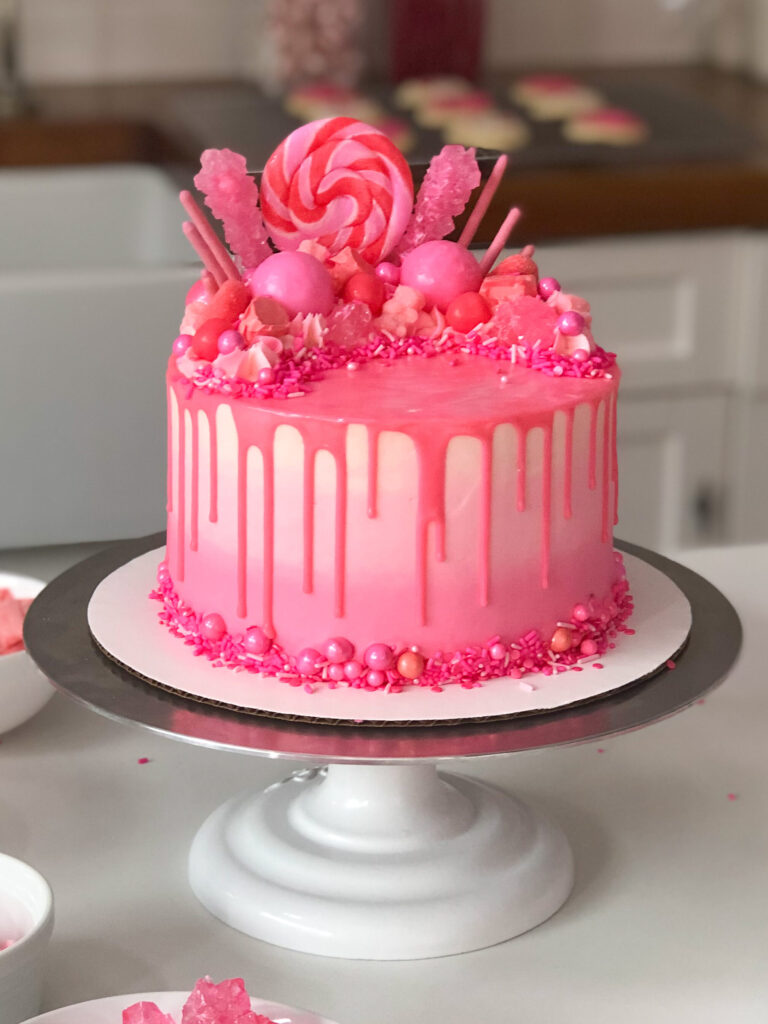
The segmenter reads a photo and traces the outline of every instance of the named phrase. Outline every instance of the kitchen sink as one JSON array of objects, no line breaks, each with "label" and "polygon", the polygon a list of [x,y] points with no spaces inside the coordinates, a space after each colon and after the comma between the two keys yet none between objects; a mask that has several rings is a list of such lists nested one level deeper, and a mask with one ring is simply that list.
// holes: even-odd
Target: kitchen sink
[{"label": "kitchen sink", "polygon": [[181,233],[182,212],[172,182],[157,168],[137,164],[36,170],[0,170],[0,403],[0,548],[117,538],[163,528],[165,451],[164,370],[171,342],[177,333],[185,292],[200,271]]}]

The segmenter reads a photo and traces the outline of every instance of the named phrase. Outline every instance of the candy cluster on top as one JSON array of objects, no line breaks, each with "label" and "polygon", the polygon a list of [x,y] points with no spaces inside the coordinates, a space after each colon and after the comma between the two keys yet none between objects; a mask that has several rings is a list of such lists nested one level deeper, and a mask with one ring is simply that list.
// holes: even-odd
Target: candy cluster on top
[{"label": "candy cluster on top", "polygon": [[[179,1024],[275,1024],[270,1019],[251,1010],[251,1002],[242,979],[230,979],[217,984],[207,977],[199,979],[183,1007]],[[176,1024],[172,1016],[162,1012],[154,1002],[142,1001],[127,1007],[122,1014],[122,1024]]]},{"label": "candy cluster on top", "polygon": [[447,145],[431,162],[414,202],[411,173],[402,155],[381,131],[353,119],[338,117],[306,124],[287,137],[266,163],[260,190],[247,172],[244,158],[227,150],[206,150],[195,183],[223,227],[233,258],[188,191],[180,196],[190,218],[183,229],[207,268],[189,293],[179,335],[172,346],[178,369],[194,386],[251,397],[299,397],[331,368],[357,369],[371,358],[388,359],[455,351],[507,360],[556,376],[605,377],[616,360],[594,344],[588,302],[563,290],[554,278],[540,277],[531,246],[494,265],[520,214],[513,207],[480,261],[468,247],[503,175],[507,158],[501,156],[479,196],[458,241],[445,240],[481,179],[473,150]]}]

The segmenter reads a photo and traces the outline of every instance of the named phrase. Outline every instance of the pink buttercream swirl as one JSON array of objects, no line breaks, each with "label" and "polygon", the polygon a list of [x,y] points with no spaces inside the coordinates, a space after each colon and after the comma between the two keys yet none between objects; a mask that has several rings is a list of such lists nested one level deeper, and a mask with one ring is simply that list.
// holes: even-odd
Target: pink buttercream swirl
[{"label": "pink buttercream swirl", "polygon": [[[506,677],[517,680],[531,674],[556,675],[568,670],[581,671],[583,662],[592,662],[612,649],[619,634],[633,635],[634,631],[625,624],[634,609],[622,563],[621,574],[605,600],[591,598],[574,607],[571,619],[558,622],[550,642],[534,629],[513,640],[496,636],[461,650],[424,653],[424,668],[419,678],[407,679],[394,668],[386,672],[386,692],[398,693],[411,686],[440,691],[447,685],[460,685],[465,688],[473,688],[495,678]],[[329,674],[330,663],[321,658],[313,666],[310,675],[298,668],[302,657],[288,652],[274,639],[266,653],[255,655],[246,650],[244,633],[225,633],[216,640],[206,638],[203,624],[204,616],[183,602],[174,587],[166,563],[162,562],[158,570],[158,586],[149,596],[162,604],[158,619],[198,657],[204,657],[215,666],[274,677],[292,686],[303,686],[310,693],[319,685],[331,688],[345,687],[373,691],[381,689],[368,683],[364,674],[353,680],[334,680]],[[562,651],[560,638],[565,634],[571,645]],[[398,655],[417,648],[406,646],[403,652],[394,652],[396,664]]]}]

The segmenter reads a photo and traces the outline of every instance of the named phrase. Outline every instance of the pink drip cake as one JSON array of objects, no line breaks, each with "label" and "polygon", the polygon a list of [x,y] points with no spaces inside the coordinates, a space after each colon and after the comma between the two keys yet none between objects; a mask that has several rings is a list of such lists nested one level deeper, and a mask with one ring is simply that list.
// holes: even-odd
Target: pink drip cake
[{"label": "pink drip cake", "polygon": [[181,193],[190,218],[184,230],[207,267],[192,290],[168,366],[168,549],[152,596],[161,602],[160,619],[179,639],[216,664],[280,678],[311,691],[321,686],[400,692],[407,687],[479,686],[486,679],[561,672],[608,651],[632,609],[622,562],[612,543],[617,498],[616,411],[620,374],[614,357],[594,343],[589,304],[540,274],[530,246],[496,263],[520,212],[512,210],[488,250],[477,255],[467,248],[503,171],[503,158],[480,191],[458,242],[443,239],[482,181],[473,150],[448,145],[432,160],[414,200],[410,169],[381,131],[348,118],[332,118],[305,125],[286,139],[268,161],[258,189],[242,158],[226,150],[205,152],[196,184],[225,230],[226,248],[191,195]]}]

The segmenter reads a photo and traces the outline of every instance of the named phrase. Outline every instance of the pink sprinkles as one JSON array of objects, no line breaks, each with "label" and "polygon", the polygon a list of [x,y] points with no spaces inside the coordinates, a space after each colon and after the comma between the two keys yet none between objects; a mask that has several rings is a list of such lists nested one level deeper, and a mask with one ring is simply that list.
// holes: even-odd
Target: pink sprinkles
[{"label": "pink sprinkles", "polygon": [[[571,649],[556,653],[537,631],[531,630],[518,640],[505,642],[498,636],[490,638],[486,643],[451,652],[437,651],[425,660],[422,674],[416,679],[405,678],[395,667],[385,670],[386,681],[384,687],[369,685],[364,674],[355,679],[329,680],[328,663],[323,657],[312,674],[301,673],[298,658],[286,652],[275,640],[264,654],[254,655],[245,648],[244,635],[225,632],[216,640],[204,636],[203,621],[208,616],[197,613],[179,598],[163,561],[158,570],[158,586],[149,596],[162,604],[158,620],[191,649],[194,656],[206,658],[213,666],[272,676],[294,687],[302,686],[309,695],[322,686],[344,687],[374,691],[381,688],[390,693],[398,693],[407,687],[415,686],[441,692],[444,685],[459,685],[470,690],[493,678],[508,677],[518,680],[529,674],[539,673],[548,676],[568,670],[581,671],[578,661],[583,660],[582,646],[593,652],[590,660],[605,653],[618,633],[631,634],[625,623],[634,608],[625,575],[613,585],[611,598],[616,610],[612,617],[598,607],[585,619],[581,617],[585,606],[579,604],[579,616],[567,624],[574,631]],[[399,654],[395,651],[395,666]]]},{"label": "pink sprinkles", "polygon": [[188,381],[190,387],[235,398],[289,399],[303,396],[314,382],[322,380],[329,371],[345,368],[352,373],[367,363],[377,359],[388,364],[411,355],[427,359],[446,353],[460,353],[508,362],[515,348],[515,364],[553,376],[588,378],[605,378],[616,362],[616,356],[598,347],[587,359],[578,360],[555,353],[552,349],[530,348],[521,345],[507,346],[492,338],[483,338],[474,331],[465,335],[446,331],[438,340],[419,337],[394,338],[384,334],[373,335],[360,345],[349,347],[326,341],[323,345],[290,355],[284,353],[273,370],[274,378],[270,383],[252,382],[229,377],[205,360]]}]

